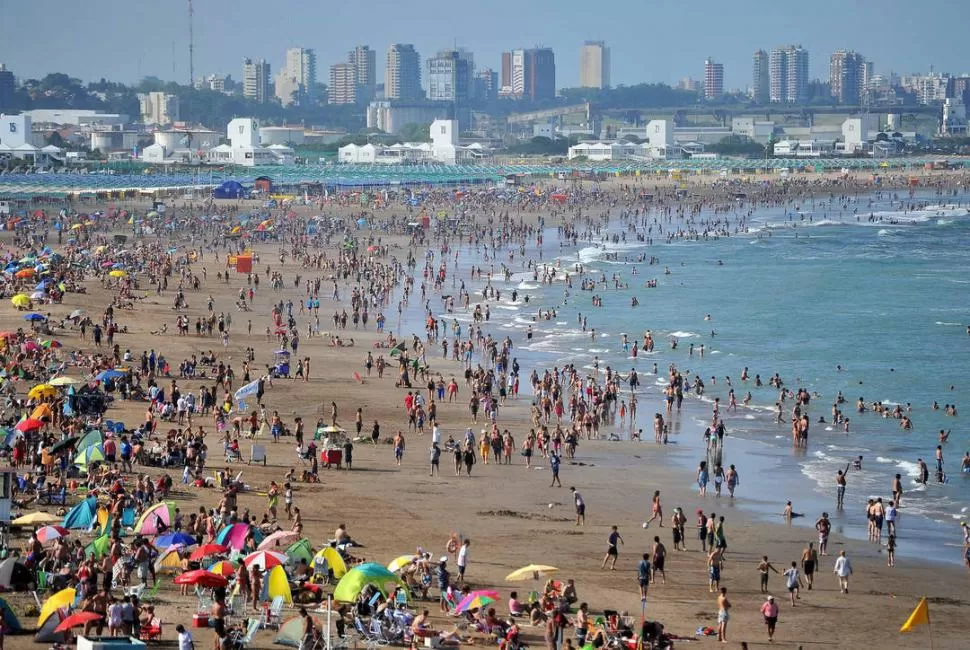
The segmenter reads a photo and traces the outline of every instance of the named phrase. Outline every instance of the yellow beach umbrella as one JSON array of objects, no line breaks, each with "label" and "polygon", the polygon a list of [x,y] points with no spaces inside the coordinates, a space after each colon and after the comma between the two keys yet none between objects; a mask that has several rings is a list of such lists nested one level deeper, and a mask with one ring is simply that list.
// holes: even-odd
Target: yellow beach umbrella
[{"label": "yellow beach umbrella", "polygon": [[30,299],[28,295],[23,293],[15,295],[11,299],[12,305],[18,308],[26,308],[30,303]]},{"label": "yellow beach umbrella", "polygon": [[314,563],[321,558],[326,561],[329,568],[333,573],[335,578],[339,579],[343,577],[348,571],[346,563],[335,548],[328,546],[317,552],[314,558]]},{"label": "yellow beach umbrella", "polygon": [[56,388],[49,384],[39,384],[30,390],[27,395],[29,399],[40,399],[51,396],[56,395]]},{"label": "yellow beach umbrella", "polygon": [[80,380],[71,377],[61,376],[60,377],[56,377],[48,382],[50,386],[65,386],[77,384],[81,383]]},{"label": "yellow beach umbrella", "polygon": [[72,588],[66,588],[50,596],[43,604],[38,620],[37,627],[40,628],[47,619],[55,612],[59,609],[72,605],[76,597],[76,591]]},{"label": "yellow beach umbrella", "polygon": [[395,573],[415,562],[418,558],[418,556],[411,554],[401,555],[390,562],[387,566],[388,570]]},{"label": "yellow beach umbrella", "polygon": [[58,517],[52,514],[45,512],[39,511],[24,515],[12,521],[10,524],[20,526],[57,523],[62,521],[64,517]]},{"label": "yellow beach umbrella", "polygon": [[127,272],[119,269],[116,269],[111,271],[110,270],[109,275],[112,277],[119,278],[127,276],[128,274]]},{"label": "yellow beach umbrella", "polygon": [[531,564],[514,571],[505,577],[505,581],[516,581],[532,579],[536,579],[539,577],[560,571],[559,569],[552,566]]}]

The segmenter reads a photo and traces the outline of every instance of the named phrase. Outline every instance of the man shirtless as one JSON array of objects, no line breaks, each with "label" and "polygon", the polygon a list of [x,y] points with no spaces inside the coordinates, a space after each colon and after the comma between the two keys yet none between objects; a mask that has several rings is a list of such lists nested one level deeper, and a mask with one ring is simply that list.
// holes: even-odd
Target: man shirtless
[{"label": "man shirtless", "polygon": [[813,542],[809,542],[807,548],[803,550],[801,558],[801,566],[805,576],[808,590],[812,590],[813,586],[814,574],[818,565],[818,554],[814,547]]},{"label": "man shirtless", "polygon": [[729,619],[729,612],[731,605],[726,595],[728,589],[721,586],[717,601],[718,603],[718,640],[723,643],[727,643],[727,627]]}]

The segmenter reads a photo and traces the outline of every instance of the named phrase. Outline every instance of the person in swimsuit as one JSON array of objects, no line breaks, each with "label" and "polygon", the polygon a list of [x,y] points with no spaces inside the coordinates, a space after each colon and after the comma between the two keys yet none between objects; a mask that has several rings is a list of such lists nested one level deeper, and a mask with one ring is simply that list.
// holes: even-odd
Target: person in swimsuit
[{"label": "person in swimsuit", "polygon": [[727,629],[729,618],[729,612],[731,605],[726,595],[728,589],[721,586],[718,598],[718,640],[723,643],[727,643]]},{"label": "person in swimsuit", "polygon": [[699,495],[705,498],[707,484],[709,480],[709,476],[706,461],[701,461],[697,473],[697,483],[699,487]]},{"label": "person in swimsuit", "polygon": [[652,517],[646,522],[648,526],[655,520],[659,520],[659,527],[663,527],[663,517],[661,500],[659,489],[654,494],[652,500]]},{"label": "person in swimsuit", "polygon": [[761,591],[762,594],[768,594],[768,589],[769,571],[773,571],[777,574],[778,572],[776,568],[772,565],[768,559],[768,556],[763,556],[761,561],[758,567]]},{"label": "person in swimsuit", "polygon": [[814,574],[818,563],[816,549],[815,551],[813,542],[809,542],[807,547],[803,552],[801,559],[802,569],[806,578],[807,589],[812,590],[813,586]]}]

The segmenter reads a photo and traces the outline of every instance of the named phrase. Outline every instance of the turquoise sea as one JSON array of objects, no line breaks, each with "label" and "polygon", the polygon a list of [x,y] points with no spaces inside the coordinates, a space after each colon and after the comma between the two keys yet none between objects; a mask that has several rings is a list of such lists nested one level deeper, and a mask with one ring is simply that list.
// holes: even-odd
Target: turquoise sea
[{"label": "turquoise sea", "polygon": [[[668,240],[661,234],[685,225],[681,220],[659,222],[656,207],[637,220],[639,235],[652,225],[653,244],[638,241],[616,208],[607,227],[574,246],[560,248],[555,228],[547,228],[542,261],[572,272],[580,262],[588,278],[608,280],[593,291],[580,291],[578,277],[566,298],[563,282],[542,286],[515,258],[512,281],[495,283],[503,292],[484,330],[513,338],[524,371],[573,363],[592,371],[596,360],[624,373],[635,367],[640,375],[638,426],[652,445],[652,416],[662,405],[659,382],[650,372],[656,362],[662,377],[671,363],[704,379],[705,395],[688,399],[671,437],[684,468],[685,485],[693,482],[695,465],[705,456],[701,433],[710,420],[712,399],[719,396],[727,430],[724,464],[735,463],[741,475],[738,504],[775,521],[789,498],[808,526],[825,509],[842,533],[865,538],[864,504],[869,496],[889,501],[892,476],[901,472],[906,487],[898,534],[901,555],[934,549],[933,558],[960,560],[960,521],[970,516],[970,474],[960,473],[961,458],[970,448],[970,436],[961,421],[970,416],[966,370],[970,365],[970,195],[893,195],[886,193],[843,200],[827,199],[774,208],[739,206],[732,214],[703,212],[692,219],[696,230],[716,218],[730,220],[730,236]],[[790,431],[791,399],[784,406],[784,424],[775,424],[774,406],[779,394],[767,381],[777,371],[789,389],[805,388],[813,393],[808,449],[792,449]],[[902,430],[899,420],[854,410],[858,399],[911,406],[912,430]],[[845,512],[835,513],[834,473],[862,454],[862,471],[850,471]],[[656,342],[654,353],[631,358],[620,342],[623,334],[640,341],[648,329]],[[946,483],[936,484],[934,453],[940,429],[953,431],[944,447]],[[840,408],[850,420],[849,434],[830,424],[833,403],[840,390],[847,401]],[[928,486],[915,483],[920,456],[928,463],[932,475]],[[533,321],[537,309],[557,308],[555,319]],[[740,407],[728,413],[728,376]],[[597,333],[595,340],[579,326],[580,313]],[[470,321],[470,313],[441,314],[446,318]],[[944,404],[956,404],[957,416],[944,415]],[[746,409],[740,402],[750,389],[753,403]],[[642,255],[659,257],[657,264],[639,261]],[[614,289],[614,273],[629,286]],[[534,326],[534,339],[525,341],[525,329]],[[594,294],[603,298],[602,308],[591,305]],[[657,279],[657,288],[645,288],[647,279]],[[521,294],[517,302],[510,301],[513,287]],[[747,232],[735,232],[743,216]],[[745,366],[752,380],[739,380]],[[765,387],[753,387],[756,373]],[[525,256],[537,260],[535,246]]]}]

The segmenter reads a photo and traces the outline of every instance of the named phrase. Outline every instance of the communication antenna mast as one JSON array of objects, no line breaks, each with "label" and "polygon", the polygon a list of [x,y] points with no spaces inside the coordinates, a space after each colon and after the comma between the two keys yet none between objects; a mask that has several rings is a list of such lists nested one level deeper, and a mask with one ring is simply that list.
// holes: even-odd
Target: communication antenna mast
[{"label": "communication antenna mast", "polygon": [[188,0],[189,35],[189,59],[190,87],[194,86],[194,41],[193,18],[193,5],[192,0]]}]

